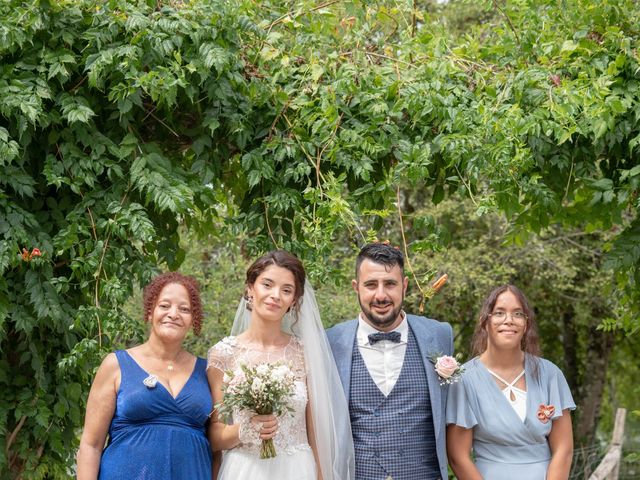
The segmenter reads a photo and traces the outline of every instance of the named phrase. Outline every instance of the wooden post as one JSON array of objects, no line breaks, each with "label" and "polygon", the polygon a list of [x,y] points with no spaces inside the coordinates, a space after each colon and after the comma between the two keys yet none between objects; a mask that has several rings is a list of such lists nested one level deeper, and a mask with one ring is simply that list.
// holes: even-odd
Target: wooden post
[{"label": "wooden post", "polygon": [[617,409],[611,444],[605,456],[596,469],[589,478],[589,480],[618,480],[620,463],[622,451],[622,444],[624,436],[624,425],[626,414],[626,409],[622,408]]},{"label": "wooden post", "polygon": [[624,425],[626,414],[626,409],[618,408],[616,414],[613,433],[612,438],[612,446],[618,446],[620,450],[620,453],[617,461],[611,473],[607,478],[607,480],[618,480],[622,453],[622,446],[624,438]]}]

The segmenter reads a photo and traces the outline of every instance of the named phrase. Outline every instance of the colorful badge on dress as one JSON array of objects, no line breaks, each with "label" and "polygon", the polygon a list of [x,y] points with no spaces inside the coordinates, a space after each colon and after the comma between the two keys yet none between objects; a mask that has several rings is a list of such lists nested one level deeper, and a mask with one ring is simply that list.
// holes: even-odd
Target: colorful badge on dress
[{"label": "colorful badge on dress", "polygon": [[537,418],[544,424],[548,423],[555,411],[555,406],[551,405],[540,404],[537,414]]},{"label": "colorful badge on dress", "polygon": [[155,388],[157,384],[158,380],[158,376],[151,374],[143,380],[143,384],[149,389]]}]

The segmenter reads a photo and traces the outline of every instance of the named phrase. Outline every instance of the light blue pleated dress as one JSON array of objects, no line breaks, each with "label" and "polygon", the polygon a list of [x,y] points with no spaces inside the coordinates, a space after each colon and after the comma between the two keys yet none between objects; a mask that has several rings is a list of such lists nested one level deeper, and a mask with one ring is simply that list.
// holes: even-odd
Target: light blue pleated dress
[{"label": "light blue pleated dress", "polygon": [[[528,356],[524,359],[527,396],[526,416],[523,423],[484,365],[476,357],[466,363],[461,381],[450,386],[447,404],[446,423],[473,429],[473,448],[476,466],[485,480],[544,480],[551,455],[548,439],[553,420],[561,416],[564,409],[575,409],[575,405],[565,377],[557,366],[547,360]],[[555,411],[549,420],[544,424],[537,416],[540,404],[553,405]],[[538,377],[534,378],[533,369],[537,359]]]},{"label": "light blue pleated dress", "polygon": [[121,382],[117,397],[116,410],[109,429],[109,442],[102,455],[99,476],[99,480],[211,480],[211,451],[204,427],[212,408],[212,402],[206,374],[206,359],[197,358],[193,373],[175,399],[159,381],[152,389],[144,385],[143,380],[149,376],[126,351],[116,351],[121,373]]}]

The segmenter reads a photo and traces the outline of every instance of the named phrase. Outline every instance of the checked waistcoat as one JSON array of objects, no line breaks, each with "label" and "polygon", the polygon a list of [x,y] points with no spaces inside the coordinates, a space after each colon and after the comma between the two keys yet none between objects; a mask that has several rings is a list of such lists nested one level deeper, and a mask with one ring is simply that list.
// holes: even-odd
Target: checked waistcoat
[{"label": "checked waistcoat", "polygon": [[371,377],[356,344],[353,350],[349,406],[355,450],[356,470],[356,480],[384,480],[390,477],[395,480],[434,480],[440,478],[427,378],[415,337],[410,328],[404,361],[399,378],[393,389],[386,398]]}]

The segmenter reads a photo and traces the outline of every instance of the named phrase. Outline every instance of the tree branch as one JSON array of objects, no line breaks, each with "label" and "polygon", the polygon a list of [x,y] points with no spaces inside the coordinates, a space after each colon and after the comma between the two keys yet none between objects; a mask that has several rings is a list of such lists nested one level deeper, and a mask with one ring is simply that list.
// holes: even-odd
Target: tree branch
[{"label": "tree branch", "polygon": [[460,179],[464,185],[467,189],[469,196],[476,208],[480,207],[479,206],[474,197],[469,182],[468,184],[462,176],[459,170],[457,165],[453,165]]},{"label": "tree branch", "polygon": [[[387,59],[407,66],[413,66],[413,64],[409,62],[388,56],[388,55],[381,54],[374,52],[372,52],[365,50],[361,52],[368,56],[370,56]],[[355,53],[352,49],[351,51],[343,52],[340,53],[341,56],[351,56]]]},{"label": "tree branch", "polygon": [[400,188],[401,187],[397,186],[396,193],[398,214],[399,216],[400,229],[402,238],[405,261],[407,266],[410,271],[419,290],[422,296],[419,307],[419,312],[422,313],[424,312],[424,300],[426,297],[424,290],[423,290],[412,266],[409,258],[407,245],[406,238],[404,232],[404,228],[400,196]]},{"label": "tree branch", "polygon": [[286,18],[291,17],[292,20],[300,16],[313,12],[340,2],[340,0],[329,0],[306,11],[300,12],[295,15],[293,10],[292,10],[283,15],[274,21],[268,26],[267,31],[270,32],[273,27],[283,22]]},{"label": "tree branch", "polygon": [[283,107],[278,113],[275,117],[271,125],[269,130],[269,134],[267,138],[268,142],[272,138],[275,128],[276,125],[281,116],[286,112],[293,98],[289,98]]},{"label": "tree branch", "polygon": [[158,117],[151,111],[150,113],[149,111],[149,115],[155,119],[172,133],[175,137],[180,138],[180,135],[174,130],[169,126],[162,120]]},{"label": "tree branch", "polygon": [[10,448],[20,430],[21,430],[26,420],[26,415],[23,415],[14,429],[11,433],[6,443],[5,451],[8,457],[9,455]]},{"label": "tree branch", "polygon": [[270,226],[268,209],[268,205],[263,196],[263,203],[265,211],[265,219],[268,233],[276,249],[280,249],[279,248],[278,244],[273,234],[272,230]]},{"label": "tree branch", "polygon": [[517,43],[520,47],[521,42],[518,34],[514,26],[509,17],[503,9],[497,4],[496,0],[493,0],[493,4],[498,11],[505,17],[510,28],[514,34]]}]

